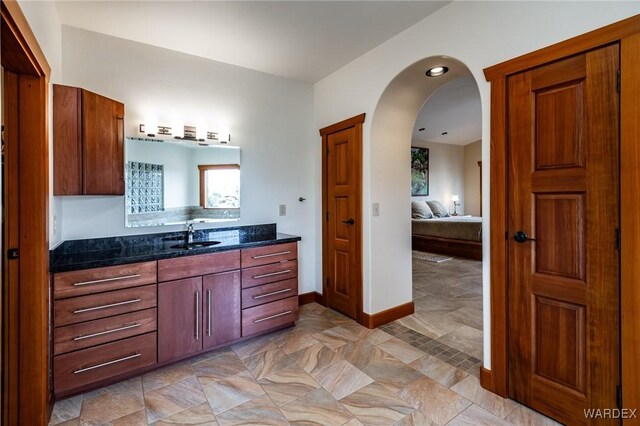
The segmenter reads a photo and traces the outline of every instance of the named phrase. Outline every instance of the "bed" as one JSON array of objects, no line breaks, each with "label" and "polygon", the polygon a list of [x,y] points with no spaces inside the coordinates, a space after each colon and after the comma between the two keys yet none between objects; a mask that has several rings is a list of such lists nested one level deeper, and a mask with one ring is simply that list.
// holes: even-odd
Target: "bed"
[{"label": "bed", "polygon": [[469,216],[451,216],[438,218],[422,219],[412,219],[412,250],[422,251],[477,260],[482,260],[482,218]]}]

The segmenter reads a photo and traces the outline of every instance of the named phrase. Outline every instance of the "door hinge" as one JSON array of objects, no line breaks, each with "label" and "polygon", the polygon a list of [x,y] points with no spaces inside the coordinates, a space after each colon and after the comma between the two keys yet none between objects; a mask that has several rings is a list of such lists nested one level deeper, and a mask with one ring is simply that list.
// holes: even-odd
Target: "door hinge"
[{"label": "door hinge", "polygon": [[622,92],[621,91],[621,71],[619,68],[617,71],[617,79],[616,88],[618,93]]},{"label": "door hinge", "polygon": [[622,408],[622,389],[621,385],[617,385],[616,388],[616,400],[617,406],[618,408]]},{"label": "door hinge", "polygon": [[18,259],[19,257],[19,249],[15,248],[11,248],[7,250],[7,259],[11,260]]},{"label": "door hinge", "polygon": [[615,230],[616,248],[619,252],[621,249],[621,233],[619,228]]}]

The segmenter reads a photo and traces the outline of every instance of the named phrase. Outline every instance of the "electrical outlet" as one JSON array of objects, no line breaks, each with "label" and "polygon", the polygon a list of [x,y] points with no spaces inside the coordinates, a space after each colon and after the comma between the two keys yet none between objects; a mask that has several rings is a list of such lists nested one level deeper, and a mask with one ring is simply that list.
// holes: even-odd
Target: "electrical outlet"
[{"label": "electrical outlet", "polygon": [[378,202],[372,204],[372,216],[376,217],[380,215],[380,206]]},{"label": "electrical outlet", "polygon": [[286,204],[280,204],[279,207],[279,216],[286,216]]}]

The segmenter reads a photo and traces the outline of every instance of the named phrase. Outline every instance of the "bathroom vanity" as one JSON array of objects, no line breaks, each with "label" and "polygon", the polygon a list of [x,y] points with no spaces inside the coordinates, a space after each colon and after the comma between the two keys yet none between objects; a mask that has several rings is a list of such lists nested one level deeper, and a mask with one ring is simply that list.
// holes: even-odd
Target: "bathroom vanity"
[{"label": "bathroom vanity", "polygon": [[298,316],[298,282],[297,243],[301,237],[277,233],[275,224],[195,231],[193,244],[185,246],[185,233],[180,232],[72,241],[67,241],[51,252],[53,343],[53,365],[54,393],[58,398],[98,387],[249,338],[293,325]]}]

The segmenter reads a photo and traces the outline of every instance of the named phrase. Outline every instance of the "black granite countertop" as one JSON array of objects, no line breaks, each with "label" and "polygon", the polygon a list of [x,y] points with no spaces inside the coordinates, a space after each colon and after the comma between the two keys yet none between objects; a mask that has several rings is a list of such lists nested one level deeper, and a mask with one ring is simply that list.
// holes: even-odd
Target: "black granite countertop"
[{"label": "black granite countertop", "polygon": [[125,264],[209,253],[245,248],[262,246],[300,241],[301,237],[277,232],[275,224],[256,225],[198,230],[194,231],[194,242],[203,241],[221,241],[218,245],[189,249],[170,248],[185,241],[186,232],[180,232],[160,233],[66,241],[50,252],[50,272],[59,272]]}]

